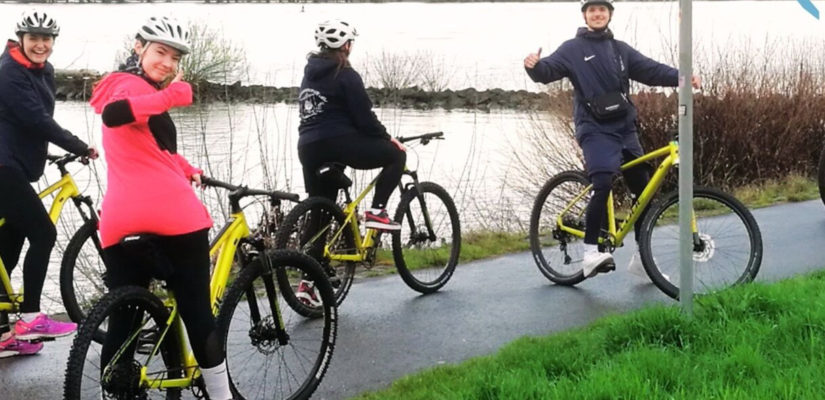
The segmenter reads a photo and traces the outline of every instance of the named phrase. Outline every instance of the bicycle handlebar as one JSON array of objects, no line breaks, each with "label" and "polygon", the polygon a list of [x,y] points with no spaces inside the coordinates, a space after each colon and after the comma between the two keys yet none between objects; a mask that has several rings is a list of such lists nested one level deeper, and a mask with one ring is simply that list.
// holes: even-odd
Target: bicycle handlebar
[{"label": "bicycle handlebar", "polygon": [[280,191],[276,190],[272,191],[268,191],[259,189],[251,189],[245,186],[240,186],[231,184],[206,176],[201,176],[201,183],[207,186],[224,188],[232,192],[229,196],[234,196],[238,198],[242,198],[248,196],[269,196],[271,199],[286,200],[294,202],[299,202],[299,195],[297,194]]},{"label": "bicycle handlebar", "polygon": [[70,153],[67,153],[63,155],[57,155],[47,154],[47,161],[56,164],[60,167],[72,162],[77,161],[84,165],[89,165],[89,159],[87,156],[83,156]]},{"label": "bicycle handlebar", "polygon": [[443,139],[444,132],[439,131],[439,132],[426,133],[421,135],[416,136],[402,137],[395,137],[401,143],[412,142],[410,141],[420,140],[423,145],[428,144],[431,140],[436,139]]}]

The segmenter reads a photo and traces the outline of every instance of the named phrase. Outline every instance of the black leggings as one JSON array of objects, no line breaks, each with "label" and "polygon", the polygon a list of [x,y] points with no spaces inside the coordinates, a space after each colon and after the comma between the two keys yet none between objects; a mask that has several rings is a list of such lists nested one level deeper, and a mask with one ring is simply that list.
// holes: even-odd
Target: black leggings
[{"label": "black leggings", "polygon": [[[598,244],[598,240],[600,231],[606,224],[607,211],[606,204],[607,198],[612,187],[614,173],[602,172],[590,175],[590,180],[593,185],[593,193],[586,210],[585,236],[584,241],[585,244]],[[646,165],[641,165],[622,172],[628,187],[635,198],[638,198],[649,181],[649,167]],[[648,210],[646,207],[634,225],[634,237],[638,243],[641,225]]]},{"label": "black leggings", "polygon": [[385,208],[388,200],[394,188],[399,182],[406,163],[406,152],[400,150],[388,139],[381,137],[361,135],[343,135],[329,138],[310,143],[298,148],[298,155],[303,167],[304,180],[307,193],[311,196],[323,196],[335,201],[337,194],[337,188],[324,187],[317,174],[318,168],[325,163],[332,162],[341,163],[356,169],[368,169],[383,168],[377,180],[372,204],[372,208],[381,209]]},{"label": "black leggings", "polygon": [[[180,315],[184,323],[194,355],[200,366],[204,368],[214,367],[222,363],[224,359],[220,338],[216,326],[209,299],[210,262],[209,251],[208,228],[188,234],[173,236],[160,236],[156,242],[158,251],[167,257],[172,269],[169,276],[166,280],[167,288],[174,293]],[[110,290],[127,285],[135,285],[147,288],[154,273],[137,258],[133,252],[119,244],[103,249],[107,267],[106,283]],[[101,363],[107,363],[132,330],[130,314],[124,313],[111,316],[105,342],[101,354]]]},{"label": "black leggings", "polygon": [[[29,240],[29,247],[23,263],[24,300],[20,307],[20,312],[40,312],[40,299],[49,263],[50,255],[56,239],[56,229],[38,195],[22,173],[10,167],[0,166],[0,217],[5,218],[5,223],[0,229],[0,255],[9,275],[14,269],[19,259],[24,240]],[[8,317],[5,312],[0,317],[0,332],[8,331]],[[0,293],[4,294],[5,291],[0,284]]]}]

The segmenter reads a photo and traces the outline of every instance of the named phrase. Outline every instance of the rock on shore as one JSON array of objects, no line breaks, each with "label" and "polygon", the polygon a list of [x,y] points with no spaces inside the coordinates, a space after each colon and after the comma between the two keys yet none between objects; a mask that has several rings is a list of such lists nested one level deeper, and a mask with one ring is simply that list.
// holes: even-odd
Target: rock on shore
[{"label": "rock on shore", "polygon": [[[371,87],[366,90],[377,107],[393,107],[419,109],[423,110],[430,109],[463,109],[489,111],[493,109],[534,110],[546,110],[549,106],[549,99],[546,93],[537,93],[524,90],[514,91],[498,89],[492,89],[480,91],[473,88],[432,92],[423,90],[417,87],[412,87],[395,90]],[[293,103],[297,101],[298,87],[274,87],[259,85],[243,85],[239,82],[229,85],[204,82],[193,84],[196,101],[209,101],[260,103]],[[80,70],[81,71],[57,71],[55,79],[57,100],[85,101],[89,99],[93,85],[103,76],[97,72]]]}]

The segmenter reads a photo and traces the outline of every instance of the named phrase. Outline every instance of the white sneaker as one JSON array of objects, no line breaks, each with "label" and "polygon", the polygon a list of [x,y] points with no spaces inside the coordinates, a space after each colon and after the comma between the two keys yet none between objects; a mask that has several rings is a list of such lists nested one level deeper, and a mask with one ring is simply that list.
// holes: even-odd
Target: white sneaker
[{"label": "white sneaker", "polygon": [[641,256],[638,252],[634,253],[628,265],[628,272],[639,277],[647,278],[648,277],[643,265]]},{"label": "white sneaker", "polygon": [[607,272],[615,269],[615,264],[611,253],[591,252],[585,252],[582,262],[582,270],[585,277],[589,278],[601,272]]},{"label": "white sneaker", "polygon": [[[641,255],[637,252],[633,254],[633,255],[628,265],[628,272],[639,277],[644,278],[649,278],[643,264]],[[669,275],[662,273],[662,275],[666,280],[670,281]],[[654,258],[654,263],[656,262]]]}]

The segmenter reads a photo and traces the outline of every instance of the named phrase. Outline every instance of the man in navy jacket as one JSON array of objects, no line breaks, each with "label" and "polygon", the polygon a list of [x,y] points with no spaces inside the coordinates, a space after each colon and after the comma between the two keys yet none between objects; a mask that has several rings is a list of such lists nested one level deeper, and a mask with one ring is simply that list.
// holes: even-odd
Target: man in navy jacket
[{"label": "man in navy jacket", "polygon": [[[588,175],[593,187],[593,194],[587,208],[582,269],[585,277],[591,277],[600,272],[607,272],[615,267],[611,253],[599,253],[597,244],[601,228],[606,215],[606,200],[612,185],[612,177],[618,172],[622,161],[629,161],[644,154],[638,139],[636,127],[637,111],[629,99],[629,79],[653,86],[678,86],[679,77],[678,70],[650,59],[623,42],[614,39],[608,26],[613,14],[613,0],[581,0],[581,10],[587,27],[578,28],[576,37],[565,42],[554,52],[546,57],[540,58],[541,49],[525,58],[524,65],[527,73],[534,82],[549,83],[567,77],[574,86],[574,117],[576,138],[583,151]],[[621,94],[626,100],[626,113],[609,119],[597,118],[591,107],[593,101],[610,93]],[[632,193],[638,197],[649,180],[649,172],[642,166],[624,172],[625,178]],[[635,253],[628,269],[638,275],[645,276],[640,257]],[[700,85],[700,79],[694,75],[691,82],[697,89]],[[642,217],[634,225],[637,238]]]}]

